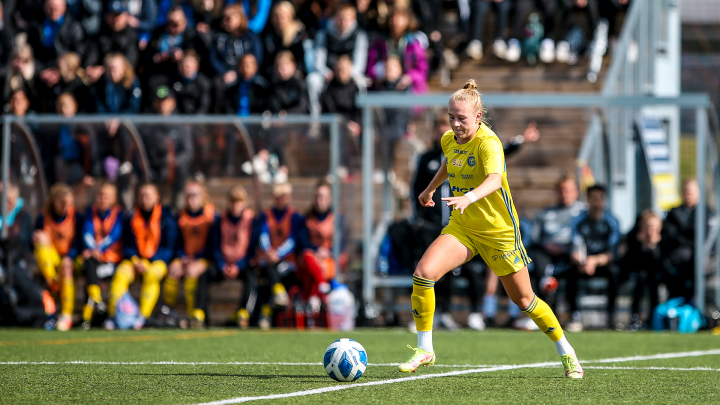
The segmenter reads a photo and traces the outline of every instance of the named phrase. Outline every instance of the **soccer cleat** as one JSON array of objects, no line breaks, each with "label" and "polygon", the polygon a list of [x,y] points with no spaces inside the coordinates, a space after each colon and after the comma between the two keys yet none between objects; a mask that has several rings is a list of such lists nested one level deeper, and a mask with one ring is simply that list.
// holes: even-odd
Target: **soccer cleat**
[{"label": "soccer cleat", "polygon": [[565,374],[567,378],[574,379],[582,379],[584,376],[584,371],[580,363],[575,354],[569,354],[561,356],[561,360],[563,364],[565,370]]},{"label": "soccer cleat", "polygon": [[61,315],[58,320],[56,326],[56,327],[58,331],[67,331],[71,329],[72,325],[72,318],[69,316],[65,315]]},{"label": "soccer cleat", "polygon": [[279,308],[286,307],[289,303],[289,297],[285,288],[282,284],[278,283],[272,287],[273,301],[273,305]]},{"label": "soccer cleat", "polygon": [[103,328],[108,331],[111,331],[115,329],[116,327],[116,325],[113,319],[108,318],[108,319],[105,320],[103,324]]},{"label": "soccer cleat", "polygon": [[247,329],[249,326],[249,319],[250,317],[249,312],[245,309],[239,309],[236,314],[237,318],[237,322],[236,322],[239,328],[243,329]]},{"label": "soccer cleat", "polygon": [[434,365],[435,361],[435,356],[434,352],[429,352],[419,348],[413,348],[408,344],[408,348],[414,351],[414,354],[406,362],[399,365],[398,367],[398,371],[407,373],[412,372],[416,372],[419,366],[430,366]]},{"label": "soccer cleat", "polygon": [[144,317],[140,316],[139,316],[133,325],[133,329],[138,331],[143,329],[142,328],[144,327],[146,320]]},{"label": "soccer cleat", "polygon": [[258,322],[258,325],[261,330],[269,330],[271,327],[271,323],[272,323],[270,318],[266,316],[261,316]]}]

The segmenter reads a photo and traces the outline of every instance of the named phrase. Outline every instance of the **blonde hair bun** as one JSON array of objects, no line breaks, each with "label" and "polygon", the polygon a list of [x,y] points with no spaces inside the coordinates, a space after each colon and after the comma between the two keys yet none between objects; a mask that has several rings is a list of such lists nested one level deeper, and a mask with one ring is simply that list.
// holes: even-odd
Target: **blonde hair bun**
[{"label": "blonde hair bun", "polygon": [[467,89],[477,91],[478,89],[476,82],[475,83],[474,79],[469,79],[465,84],[463,87],[463,89]]}]

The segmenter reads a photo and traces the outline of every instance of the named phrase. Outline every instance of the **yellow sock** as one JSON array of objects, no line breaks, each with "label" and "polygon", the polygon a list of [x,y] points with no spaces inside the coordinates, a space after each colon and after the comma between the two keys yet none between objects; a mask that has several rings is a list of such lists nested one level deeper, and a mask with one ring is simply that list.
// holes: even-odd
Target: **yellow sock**
[{"label": "yellow sock", "polygon": [[236,319],[240,318],[249,320],[250,316],[249,312],[245,309],[242,309],[238,310],[236,314],[235,313]]},{"label": "yellow sock", "polygon": [[413,290],[411,298],[413,317],[418,331],[421,332],[432,330],[435,307],[434,281],[415,276],[413,276]]},{"label": "yellow sock", "polygon": [[563,335],[563,331],[555,315],[549,306],[542,300],[535,296],[529,307],[523,310],[534,321],[541,331],[542,331],[554,342],[559,341]]},{"label": "yellow sock", "polygon": [[75,291],[74,280],[70,277],[65,277],[62,279],[61,290],[61,311],[62,315],[68,316],[72,316],[74,308]]},{"label": "yellow sock", "polygon": [[193,318],[194,313],[195,309],[195,299],[198,281],[198,278],[193,278],[185,277],[185,294],[186,306],[188,317]]},{"label": "yellow sock", "polygon": [[167,267],[165,263],[158,260],[146,266],[146,270],[143,276],[143,281],[141,289],[140,308],[141,315],[145,318],[149,318],[158,300],[160,291],[160,282],[167,272]]},{"label": "yellow sock", "polygon": [[38,268],[52,290],[59,281],[58,275],[56,269],[60,262],[59,254],[50,246],[37,246],[34,251],[35,256]]},{"label": "yellow sock", "polygon": [[134,270],[132,262],[128,260],[123,260],[118,266],[112,280],[109,293],[108,314],[110,317],[114,317],[116,304],[127,291],[129,286],[134,280]]},{"label": "yellow sock", "polygon": [[174,277],[169,276],[165,280],[163,284],[163,300],[168,306],[172,307],[176,306],[179,287],[179,279]]},{"label": "yellow sock", "polygon": [[287,293],[287,292],[283,284],[279,283],[277,283],[273,285],[272,290],[274,295],[282,295]]},{"label": "yellow sock", "polygon": [[261,308],[261,312],[263,316],[270,318],[272,318],[272,306],[268,304],[263,304]]},{"label": "yellow sock", "polygon": [[195,309],[190,317],[204,323],[205,319],[205,313],[203,310],[199,309]]},{"label": "yellow sock", "polygon": [[89,297],[91,299],[96,303],[102,303],[102,297],[101,290],[99,286],[100,285],[93,284],[89,284],[86,289]]}]

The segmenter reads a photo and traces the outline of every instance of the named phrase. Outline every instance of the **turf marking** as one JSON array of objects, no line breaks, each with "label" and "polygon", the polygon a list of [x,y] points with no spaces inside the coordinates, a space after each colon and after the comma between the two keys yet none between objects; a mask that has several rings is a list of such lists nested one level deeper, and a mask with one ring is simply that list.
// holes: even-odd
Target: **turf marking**
[{"label": "turf marking", "polygon": [[[16,361],[0,362],[0,365],[180,365],[184,366],[217,365],[226,365],[230,366],[239,365],[295,366],[323,366],[322,362],[189,362],[167,361],[150,361],[128,362],[96,361],[88,361],[78,360],[76,361]],[[497,365],[435,365],[435,367],[450,368],[473,368],[494,367]],[[392,367],[396,367],[398,363],[369,363],[369,366]]]},{"label": "turf marking", "polygon": [[[336,385],[309,390],[280,394],[276,394],[251,397],[237,397],[224,400],[202,403],[198,405],[219,405],[234,404],[262,400],[267,400],[298,397],[319,394],[354,388],[392,384],[402,382],[434,378],[458,376],[462,375],[480,373],[527,368],[537,368],[553,366],[557,366],[557,362],[544,362],[540,363],[535,363],[516,365],[507,365],[484,368],[478,368],[441,373],[421,375],[363,383]],[[585,363],[610,363],[662,359],[703,356],[720,354],[720,350],[708,350],[704,351],[695,351],[657,354],[653,355],[624,357],[583,361]]]},{"label": "turf marking", "polygon": [[166,340],[182,340],[215,337],[222,337],[236,335],[240,333],[238,331],[228,330],[213,331],[190,333],[182,333],[174,335],[151,335],[102,337],[92,338],[68,339],[61,339],[30,341],[0,341],[0,346],[13,346],[56,345],[86,343],[125,342],[136,342]]},{"label": "turf marking", "polygon": [[720,371],[718,368],[700,367],[685,368],[673,367],[628,367],[606,366],[583,366],[584,369],[612,370],[658,370],[681,371]]}]

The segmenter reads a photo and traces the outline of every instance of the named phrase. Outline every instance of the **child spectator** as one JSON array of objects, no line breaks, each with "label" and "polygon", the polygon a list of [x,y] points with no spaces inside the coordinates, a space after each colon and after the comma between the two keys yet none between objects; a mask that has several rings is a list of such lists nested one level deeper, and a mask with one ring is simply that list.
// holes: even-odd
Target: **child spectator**
[{"label": "child spectator", "polygon": [[357,107],[355,103],[355,99],[359,91],[357,84],[353,81],[352,74],[353,65],[350,57],[346,55],[342,55],[335,64],[333,78],[328,85],[321,98],[322,110],[326,113],[334,114],[335,113],[342,115],[347,121],[348,127],[354,136],[359,136],[361,132],[361,127],[359,123],[361,120],[361,112]]},{"label": "child spectator", "polygon": [[299,64],[298,68],[305,76],[308,70],[305,61],[305,51],[304,46],[308,36],[302,23],[295,18],[295,9],[291,2],[285,1],[280,1],[273,7],[271,19],[271,29],[266,30],[266,33],[263,39],[264,53],[264,65],[261,72],[268,77],[272,75],[274,61],[279,53],[285,51],[290,51]]},{"label": "child spectator", "polygon": [[172,307],[176,306],[180,278],[184,277],[186,312],[193,327],[200,327],[205,321],[205,314],[195,303],[198,284],[198,280],[208,269],[210,256],[208,241],[212,225],[219,219],[214,207],[210,202],[205,188],[197,182],[190,181],[185,184],[183,193],[185,205],[180,211],[177,219],[178,233],[177,246],[175,250],[174,258],[169,267],[167,276],[163,285],[163,299],[166,305]]},{"label": "child spectator", "polygon": [[35,101],[32,109],[39,110],[38,106],[40,102],[39,92],[40,86],[36,68],[32,48],[26,44],[21,44],[12,52],[10,65],[3,68],[0,74],[0,85],[2,85],[2,104],[5,112],[7,112],[6,106],[12,94],[20,90],[28,97],[32,98]]},{"label": "child spectator", "polygon": [[[253,234],[255,214],[248,206],[248,198],[247,191],[241,186],[233,186],[229,191],[227,197],[227,209],[215,222],[211,231],[211,245],[215,267],[209,274],[209,281],[218,282],[227,279],[231,280],[236,279],[243,280],[243,291],[240,297],[238,309],[234,317],[238,326],[246,329],[249,325],[250,317],[254,311],[257,300],[257,277],[249,262],[255,251],[255,239]],[[206,308],[207,290],[201,288],[198,292],[198,308]]]},{"label": "child spectator", "polygon": [[391,54],[397,56],[401,62],[404,73],[398,85],[399,89],[411,88],[414,93],[422,93],[427,91],[428,87],[427,79],[428,75],[428,61],[425,48],[416,36],[415,31],[416,27],[413,15],[408,9],[395,9],[389,14],[386,28],[387,32],[385,36],[375,39],[371,44],[368,59],[367,76],[374,81],[382,81],[385,77],[385,64]]},{"label": "child spectator", "polygon": [[316,71],[308,75],[307,81],[310,100],[311,114],[316,115],[320,114],[320,96],[324,88],[333,78],[333,72],[338,59],[342,56],[349,57],[352,63],[351,75],[357,83],[364,83],[364,72],[367,66],[368,38],[364,30],[358,26],[356,9],[348,3],[340,3],[337,7],[333,19],[328,24],[327,28],[319,31],[316,38],[315,67]]},{"label": "child spectator", "polygon": [[199,58],[196,52],[191,49],[184,53],[177,66],[176,71],[172,79],[172,87],[176,93],[177,101],[177,111],[181,114],[208,114],[211,106],[211,99],[212,83],[203,73],[199,71],[200,65]]},{"label": "child spectator", "polygon": [[145,52],[145,67],[147,76],[151,76],[155,74],[166,74],[173,71],[178,62],[188,50],[193,50],[199,55],[205,55],[205,48],[195,28],[190,26],[185,13],[181,5],[176,5],[171,8],[167,15],[167,20],[166,24],[155,29],[153,32]]},{"label": "child spectator", "polygon": [[308,114],[308,99],[307,88],[304,81],[299,79],[296,74],[296,62],[291,52],[285,51],[278,54],[275,63],[276,76],[272,84],[271,94],[268,98],[268,109],[273,113],[288,114],[286,113],[303,114]]},{"label": "child spectator", "polygon": [[44,7],[45,19],[33,22],[28,34],[27,42],[34,49],[36,62],[43,78],[47,75],[55,74],[53,65],[59,56],[67,52],[76,52],[81,58],[84,57],[87,44],[84,31],[80,23],[75,20],[67,11],[67,5],[66,0],[45,0]]},{"label": "child spectator", "polygon": [[[385,65],[385,76],[383,80],[376,84],[376,89],[381,91],[410,92],[409,82],[405,74],[404,76],[400,58],[394,55],[390,55],[387,59]],[[392,158],[397,141],[406,133],[409,121],[409,113],[407,109],[398,108],[400,109],[385,109],[385,115],[386,123],[385,127],[387,131],[386,135],[389,141],[389,154],[388,158]]]},{"label": "child spectator", "polygon": [[587,189],[588,209],[572,220],[571,227],[571,238],[573,245],[571,260],[575,267],[566,272],[567,286],[566,295],[573,320],[566,326],[566,330],[573,332],[582,331],[581,314],[578,310],[577,283],[580,278],[586,279],[596,277],[606,278],[608,282],[607,293],[607,306],[608,328],[614,328],[614,314],[617,285],[613,262],[617,254],[616,249],[620,238],[619,223],[606,208],[606,192],[603,186],[595,185]]},{"label": "child spectator", "polygon": [[259,64],[262,64],[263,53],[262,44],[258,37],[253,32],[248,29],[246,16],[241,5],[235,4],[225,7],[223,13],[221,27],[223,30],[213,35],[212,47],[210,51],[210,62],[215,72],[223,78],[223,82],[227,85],[234,83],[237,79],[237,65],[241,57],[245,54],[250,53],[254,54]]},{"label": "child spectator", "polygon": [[103,183],[96,194],[94,204],[87,209],[84,218],[82,236],[82,243],[83,273],[86,277],[88,301],[83,310],[83,329],[89,329],[95,311],[102,313],[107,311],[107,306],[103,301],[101,291],[101,282],[109,282],[113,275],[116,267],[122,258],[122,239],[124,216],[123,210],[117,203],[117,187],[111,183]]},{"label": "child spectator", "polygon": [[110,53],[105,57],[104,66],[104,72],[100,79],[92,86],[90,90],[95,102],[95,112],[102,114],[137,114],[140,110],[140,105],[142,92],[139,81],[135,76],[133,67],[123,55],[119,53]]},{"label": "child spectator", "polygon": [[73,191],[66,185],[61,183],[50,187],[50,197],[48,203],[37,219],[32,239],[38,268],[43,276],[51,293],[55,296],[59,295],[61,304],[61,314],[56,326],[58,331],[68,331],[72,326],[72,317],[75,300],[75,288],[73,276],[73,262],[77,257],[79,252],[82,221],[81,214],[75,210]]},{"label": "child spectator", "polygon": [[85,65],[88,66],[88,74],[96,81],[102,73],[102,66],[99,65],[106,55],[112,52],[121,53],[126,57],[131,65],[136,66],[139,60],[138,35],[136,30],[129,25],[130,16],[128,12],[126,4],[121,0],[112,0],[108,5],[105,13],[104,20],[98,36],[89,47],[85,60]]},{"label": "child spectator", "polygon": [[[54,85],[43,89],[43,100],[46,104],[45,111],[56,111],[56,99],[63,93],[70,93],[77,101],[78,106],[87,106],[92,104],[92,98],[90,95],[90,86],[91,80],[82,67],[80,59],[78,55],[74,53],[67,53],[59,57],[57,62],[58,72],[58,78]],[[100,73],[102,74],[102,66]]]},{"label": "child spectator", "polygon": [[258,114],[266,111],[266,99],[270,90],[270,86],[266,79],[258,74],[258,65],[254,55],[247,54],[242,57],[238,67],[238,78],[237,82],[226,90],[224,101],[224,112],[227,114],[236,114],[239,116],[246,116],[252,114]]},{"label": "child spectator", "polygon": [[123,259],[118,266],[111,282],[108,313],[109,317],[104,324],[105,329],[112,330],[116,328],[116,305],[127,292],[130,284],[134,282],[137,276],[142,276],[142,283],[140,299],[140,315],[134,323],[133,328],[139,331],[144,326],[146,319],[150,317],[157,302],[160,292],[160,283],[167,273],[167,266],[172,258],[177,236],[177,230],[174,218],[169,208],[161,205],[159,192],[156,186],[150,183],[145,183],[138,188],[137,197],[137,204],[133,211],[126,219],[123,225]]}]

